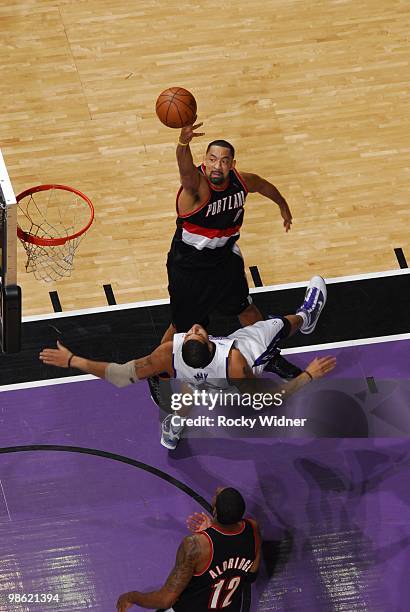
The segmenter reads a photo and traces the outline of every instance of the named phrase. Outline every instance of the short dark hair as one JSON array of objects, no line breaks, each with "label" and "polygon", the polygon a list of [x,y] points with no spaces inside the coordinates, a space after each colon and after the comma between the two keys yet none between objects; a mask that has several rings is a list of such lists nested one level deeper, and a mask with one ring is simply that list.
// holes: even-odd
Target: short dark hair
[{"label": "short dark hair", "polygon": [[210,354],[208,343],[199,341],[201,340],[192,339],[185,342],[182,347],[182,357],[184,362],[189,366],[195,368],[201,368],[205,367],[209,364],[211,355]]},{"label": "short dark hair", "polygon": [[207,154],[209,150],[212,146],[217,146],[229,149],[231,153],[233,159],[235,156],[235,150],[232,144],[225,140],[219,139],[220,140],[215,140],[208,144],[206,151]]},{"label": "short dark hair", "polygon": [[246,506],[245,502],[240,492],[233,488],[228,487],[224,489],[217,495],[215,504],[216,512],[216,518],[218,522],[224,525],[230,525],[236,523],[242,519]]}]

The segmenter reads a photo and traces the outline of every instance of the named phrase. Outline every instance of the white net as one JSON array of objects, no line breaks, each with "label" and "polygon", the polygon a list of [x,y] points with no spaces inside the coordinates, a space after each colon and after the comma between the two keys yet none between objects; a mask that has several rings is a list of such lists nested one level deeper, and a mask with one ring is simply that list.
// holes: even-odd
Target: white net
[{"label": "white net", "polygon": [[70,277],[74,266],[74,257],[76,249],[81,238],[68,242],[61,246],[54,246],[46,247],[24,242],[23,243],[27,256],[27,260],[25,267],[27,272],[32,272],[37,280],[48,282],[56,281],[64,277]]},{"label": "white net", "polygon": [[87,225],[90,219],[90,208],[87,202],[76,193],[59,188],[55,187],[46,190],[28,194],[18,202],[18,225],[25,234],[25,239],[20,239],[27,253],[26,271],[33,273],[36,279],[46,282],[52,282],[71,275],[74,264],[74,255],[85,233],[73,239],[67,239],[64,244],[54,245],[45,245],[35,244],[27,239],[27,235],[41,239],[64,239],[78,232]]}]

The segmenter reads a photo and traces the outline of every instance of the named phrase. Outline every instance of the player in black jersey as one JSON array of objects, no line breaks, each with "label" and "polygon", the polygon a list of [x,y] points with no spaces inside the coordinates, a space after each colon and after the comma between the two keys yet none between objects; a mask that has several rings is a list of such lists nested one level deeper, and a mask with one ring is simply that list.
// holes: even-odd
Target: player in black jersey
[{"label": "player in black jersey", "polygon": [[225,609],[229,612],[240,612],[242,607],[242,594],[246,585],[255,581],[259,567],[261,538],[256,520],[242,518],[245,511],[245,503],[241,494],[235,488],[219,488],[216,492],[212,505],[213,509],[213,519],[202,513],[194,514],[188,521],[188,526],[195,534],[185,537],[178,549],[175,565],[165,583],[159,590],[149,593],[135,591],[121,595],[117,603],[117,612],[124,612],[134,604],[143,608],[168,610],[166,612],[208,612],[212,610]]},{"label": "player in black jersey", "polygon": [[[262,315],[251,299],[242,256],[237,243],[243,221],[245,200],[248,192],[257,192],[278,204],[286,233],[291,228],[292,216],[287,202],[274,185],[255,174],[237,172],[234,147],[225,140],[215,140],[208,145],[204,162],[199,167],[195,166],[189,144],[193,138],[204,135],[195,131],[203,124],[199,123],[182,128],[176,152],[181,184],[177,197],[177,227],[168,256],[167,264],[172,323],[163,337],[163,341],[171,340],[174,332],[185,332],[198,322],[207,328],[209,312],[216,310],[228,315],[237,315],[243,327],[264,319]],[[301,371],[281,357],[278,350],[269,369],[283,378],[295,378]]]},{"label": "player in black jersey", "polygon": [[172,322],[178,332],[186,331],[197,321],[206,327],[208,315],[215,308],[224,313],[238,316],[242,326],[248,325],[263,319],[262,315],[251,301],[242,258],[237,242],[244,216],[245,199],[249,192],[257,192],[275,202],[279,207],[286,232],[291,228],[292,216],[287,202],[274,185],[255,174],[237,172],[234,147],[225,140],[215,140],[208,145],[204,162],[198,168],[194,163],[189,144],[192,139],[203,134],[196,131],[203,123],[182,128],[176,152],[181,184],[177,197],[177,227],[168,257],[167,263],[172,316]]}]

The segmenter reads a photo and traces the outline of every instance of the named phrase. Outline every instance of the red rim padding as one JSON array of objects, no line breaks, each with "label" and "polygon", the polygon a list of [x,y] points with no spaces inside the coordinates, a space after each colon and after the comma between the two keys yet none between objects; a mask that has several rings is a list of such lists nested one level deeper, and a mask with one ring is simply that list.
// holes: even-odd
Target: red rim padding
[{"label": "red rim padding", "polygon": [[48,184],[29,188],[16,196],[17,203],[25,197],[34,193],[54,189],[59,189],[74,193],[82,198],[88,205],[90,209],[90,218],[86,226],[74,234],[65,237],[55,238],[42,238],[24,231],[17,225],[17,234],[20,240],[33,244],[41,246],[59,246],[84,234],[90,227],[94,219],[94,208],[90,199],[80,191],[71,187],[59,184]]}]

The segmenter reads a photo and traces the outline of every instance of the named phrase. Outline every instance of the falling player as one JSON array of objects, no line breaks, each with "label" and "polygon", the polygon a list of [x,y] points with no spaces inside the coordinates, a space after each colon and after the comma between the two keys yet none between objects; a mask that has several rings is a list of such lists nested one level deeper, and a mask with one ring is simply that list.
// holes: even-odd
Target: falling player
[{"label": "falling player", "polygon": [[[240,329],[225,338],[216,338],[209,336],[205,328],[195,323],[187,333],[175,334],[172,341],[161,343],[150,355],[121,364],[93,361],[74,355],[66,348],[59,343],[57,349],[44,349],[40,354],[40,358],[44,363],[60,367],[73,367],[107,380],[118,387],[123,387],[154,375],[165,374],[170,378],[174,377],[196,385],[198,380],[234,380],[236,385],[242,380],[252,379],[261,376],[281,340],[299,331],[305,334],[311,333],[315,328],[326,300],[326,288],[323,278],[316,276],[311,279],[302,304],[295,313],[282,317],[275,317]],[[315,358],[303,372],[286,385],[286,392],[288,396],[314,379],[324,376],[335,367],[336,360],[331,357]],[[174,428],[171,414],[163,420],[161,444],[170,449],[175,449],[183,428]]]}]

